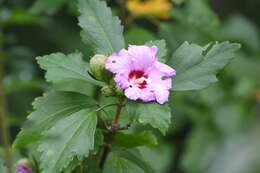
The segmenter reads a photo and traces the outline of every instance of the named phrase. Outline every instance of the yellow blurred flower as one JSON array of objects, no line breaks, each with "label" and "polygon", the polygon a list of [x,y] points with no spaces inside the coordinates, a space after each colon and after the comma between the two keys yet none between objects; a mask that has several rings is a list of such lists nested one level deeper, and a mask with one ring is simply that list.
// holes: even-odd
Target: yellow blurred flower
[{"label": "yellow blurred flower", "polygon": [[149,16],[162,19],[169,19],[170,17],[170,11],[172,7],[172,4],[167,0],[127,0],[127,5],[126,3],[127,8],[132,14],[134,16]]}]

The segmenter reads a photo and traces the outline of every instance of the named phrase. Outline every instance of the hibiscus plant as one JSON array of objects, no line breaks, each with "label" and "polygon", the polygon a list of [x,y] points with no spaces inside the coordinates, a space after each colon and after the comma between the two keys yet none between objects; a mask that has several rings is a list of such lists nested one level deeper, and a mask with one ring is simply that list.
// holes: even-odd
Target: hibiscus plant
[{"label": "hibiscus plant", "polygon": [[[235,51],[239,50],[240,44],[225,42],[213,42],[203,46],[184,42],[170,57],[167,53],[165,40],[147,40],[146,45],[125,45],[121,23],[118,17],[112,16],[111,9],[101,0],[78,0],[78,6],[80,14],[78,19],[81,30],[81,37],[87,49],[92,51],[93,56],[89,63],[83,60],[84,55],[78,51],[66,55],[62,53],[54,53],[36,58],[39,65],[46,73],[46,80],[51,83],[53,87],[41,97],[35,99],[33,103],[33,109],[14,143],[15,148],[32,148],[39,158],[38,167],[31,169],[43,173],[59,173],[82,172],[96,173],[100,172],[111,173],[141,172],[150,173],[156,172],[153,167],[143,160],[140,151],[140,146],[151,147],[161,144],[156,135],[165,135],[172,119],[171,110],[167,102],[174,97],[168,97],[172,93],[182,91],[202,89],[217,81],[216,75],[234,56]],[[26,167],[20,166],[19,172],[31,172]],[[98,89],[97,95],[92,94]]]}]

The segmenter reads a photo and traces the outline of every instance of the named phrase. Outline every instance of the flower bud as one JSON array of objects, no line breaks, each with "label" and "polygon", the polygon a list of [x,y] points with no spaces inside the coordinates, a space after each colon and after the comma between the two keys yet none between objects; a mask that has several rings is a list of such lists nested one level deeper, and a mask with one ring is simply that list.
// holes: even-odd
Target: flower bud
[{"label": "flower bud", "polygon": [[33,173],[27,166],[19,165],[17,168],[18,173]]},{"label": "flower bud", "polygon": [[115,86],[115,92],[117,96],[124,96],[124,92],[123,89],[118,86]]},{"label": "flower bud", "polygon": [[31,173],[33,172],[29,169],[31,166],[29,160],[27,158],[23,158],[19,160],[18,160],[17,164],[15,165],[17,165],[17,169],[18,173]]},{"label": "flower bud", "polygon": [[112,76],[112,74],[105,69],[105,62],[108,57],[104,56],[106,55],[96,54],[98,55],[94,55],[90,60],[90,68],[91,72],[96,79],[102,81],[108,81]]},{"label": "flower bud", "polygon": [[17,165],[31,166],[30,165],[29,160],[27,158],[23,158],[19,160],[18,159]]},{"label": "flower bud", "polygon": [[116,92],[115,94],[115,90],[114,86],[109,85],[107,86],[102,87],[101,92],[102,92],[102,96],[103,95],[106,97],[115,96]]}]

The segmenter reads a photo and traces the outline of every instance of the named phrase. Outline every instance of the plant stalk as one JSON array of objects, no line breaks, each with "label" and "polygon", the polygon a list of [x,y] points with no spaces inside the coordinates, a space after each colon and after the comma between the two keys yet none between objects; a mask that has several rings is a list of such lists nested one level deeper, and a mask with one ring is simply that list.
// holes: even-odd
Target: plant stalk
[{"label": "plant stalk", "polygon": [[123,100],[124,99],[120,98],[118,103],[117,106],[118,104],[117,108],[116,113],[113,120],[111,124],[112,127],[115,126],[119,125],[119,120],[122,108],[123,108],[124,104],[123,105]]},{"label": "plant stalk", "polygon": [[104,165],[110,151],[110,150],[112,143],[113,137],[117,132],[120,128],[119,120],[123,106],[124,106],[123,102],[124,100],[123,98],[119,98],[119,103],[118,101],[116,113],[113,120],[112,120],[109,131],[106,136],[106,143],[102,149],[101,154],[100,164],[100,168],[103,169]]},{"label": "plant stalk", "polygon": [[126,4],[126,0],[118,0],[119,8],[119,14],[123,25],[125,26],[127,21],[127,13]]},{"label": "plant stalk", "polygon": [[3,44],[3,37],[2,28],[3,26],[0,22],[0,130],[1,136],[4,148],[4,158],[7,169],[7,173],[13,173],[12,168],[12,155],[10,143],[10,139],[8,122],[6,112],[7,105],[5,91],[3,82],[4,74],[4,67],[3,63],[4,59]]},{"label": "plant stalk", "polygon": [[0,125],[1,129],[0,131],[3,143],[4,149],[4,156],[5,162],[7,169],[7,173],[12,173],[12,154],[10,144],[10,139],[8,121],[6,115],[6,105],[5,92],[3,84],[3,68],[4,67],[0,66]]}]

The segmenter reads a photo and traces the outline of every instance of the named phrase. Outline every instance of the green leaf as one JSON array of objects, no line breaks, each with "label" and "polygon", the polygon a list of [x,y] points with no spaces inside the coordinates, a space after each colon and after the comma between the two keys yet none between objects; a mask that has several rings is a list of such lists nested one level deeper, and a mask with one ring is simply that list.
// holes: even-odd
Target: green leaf
[{"label": "green leaf", "polygon": [[98,154],[95,155],[93,154],[89,156],[86,161],[86,168],[84,173],[102,173],[102,171],[100,167],[100,155]]},{"label": "green leaf", "polygon": [[[140,147],[138,148],[142,156],[143,160],[144,160],[155,169],[155,171],[159,173],[164,172],[165,172],[165,168],[172,164],[172,157],[175,152],[176,149],[177,148],[172,146],[175,144],[171,143],[166,143],[162,141],[160,141],[160,145],[150,148],[152,147]],[[158,156],[160,159],[160,161],[158,161]]]},{"label": "green leaf", "polygon": [[37,14],[45,13],[51,15],[57,12],[64,4],[68,2],[68,0],[34,0],[36,1],[33,5],[30,10],[32,13]]},{"label": "green leaf", "polygon": [[115,52],[117,52],[124,47],[123,28],[120,24],[118,17],[113,17],[112,14],[111,9],[107,7],[106,3],[99,0],[79,0],[78,8],[81,15],[79,17],[79,24],[82,29],[81,35],[83,40],[88,46],[92,48],[95,53],[110,55]]},{"label": "green leaf", "polygon": [[218,72],[220,70],[233,59],[236,51],[240,48],[240,44],[226,42],[218,43],[214,43],[214,44],[203,47],[185,42],[179,47],[173,55],[170,64],[177,72],[177,74],[174,78],[173,86],[172,90],[182,91],[183,90],[196,90],[204,88],[208,86],[209,84],[217,81],[216,75]]},{"label": "green leaf", "polygon": [[143,159],[140,153],[139,154],[139,150],[133,149],[129,150],[125,150],[117,152],[117,154],[118,156],[126,159],[137,165],[138,167],[142,168],[145,173],[155,173],[155,170],[145,161]]},{"label": "green leaf", "polygon": [[42,152],[41,159],[41,163],[42,173],[58,173],[62,172],[64,168],[66,168],[73,159],[75,157],[80,160],[82,160],[88,156],[90,150],[94,149],[94,145],[95,133],[97,122],[97,116],[95,111],[91,111],[87,109],[85,109],[78,112],[74,113],[68,117],[61,119],[57,124],[47,131],[44,134],[47,139],[41,142],[39,146],[38,150]]},{"label": "green leaf", "polygon": [[96,108],[96,104],[94,100],[87,96],[81,94],[69,92],[53,92],[46,94],[42,97],[37,98],[33,103],[34,111],[28,116],[28,120],[23,127],[21,131],[16,138],[14,145],[16,147],[24,147],[31,143],[35,143],[41,139],[42,139],[42,132],[47,129],[53,126],[56,122],[77,112],[85,108],[92,109]]},{"label": "green leaf", "polygon": [[194,29],[195,29],[205,34],[203,35],[206,36],[212,39],[216,38],[217,36],[218,31],[219,33],[220,24],[219,20],[217,16],[210,8],[208,1],[202,0],[195,0],[197,1],[191,0],[185,0],[185,5],[183,9],[181,9],[175,8],[172,12],[173,15],[181,22],[188,25]]},{"label": "green leaf", "polygon": [[165,56],[167,55],[166,43],[165,40],[158,40],[154,41],[149,41],[144,44],[148,46],[152,46],[154,45],[158,47],[158,50],[157,55],[161,62],[166,62]]},{"label": "green leaf", "polygon": [[61,53],[54,53],[52,54],[36,58],[38,63],[42,69],[46,70],[46,80],[58,85],[58,84],[71,82],[72,83],[75,81],[80,81],[84,82],[88,84],[92,84],[102,86],[103,83],[99,82],[95,80],[89,75],[88,70],[88,64],[83,61],[82,58],[82,54],[78,53],[75,53],[67,55],[67,56]]},{"label": "green leaf", "polygon": [[207,169],[208,166],[215,157],[218,152],[218,149],[217,151],[219,145],[217,136],[213,132],[208,129],[198,128],[194,128],[194,129],[190,134],[189,138],[187,139],[186,146],[186,150],[183,154],[183,157],[181,165],[182,165],[184,169],[188,172],[203,172],[203,170]]},{"label": "green leaf", "polygon": [[[160,36],[166,40],[167,46],[167,47],[171,49],[167,49],[169,55],[172,55],[173,51],[177,49],[183,42],[187,41],[201,44],[205,44],[211,41],[212,39],[204,36],[206,35],[202,33],[197,30],[193,27],[186,24],[180,23],[182,22],[176,23],[167,23],[163,22],[165,23],[160,23],[158,27],[159,31],[158,31]],[[167,59],[169,59],[168,56]]]},{"label": "green leaf", "polygon": [[13,93],[25,90],[36,91],[44,91],[45,82],[42,80],[30,80],[26,81],[22,79],[16,77],[14,78],[10,78],[10,80],[7,80],[9,81],[5,83],[5,86],[6,90],[5,90],[7,94],[12,93]]},{"label": "green leaf", "polygon": [[94,91],[96,87],[96,86],[93,85],[84,81],[75,79],[75,81],[73,78],[73,82],[69,81],[68,81],[57,83],[53,86],[53,89],[59,91],[64,91],[75,92],[83,94],[89,96],[93,96],[95,92]]},{"label": "green leaf", "polygon": [[4,165],[4,161],[1,155],[0,157],[0,172],[4,172],[5,170]]},{"label": "green leaf", "polygon": [[95,141],[94,152],[98,152],[98,150],[100,149],[100,145],[101,147],[104,143],[104,136],[101,130],[97,129],[95,135]]},{"label": "green leaf", "polygon": [[223,23],[223,26],[221,30],[221,34],[224,39],[231,40],[240,41],[238,42],[243,43],[243,47],[245,47],[249,49],[251,51],[257,52],[259,51],[260,43],[258,26],[254,23],[245,17],[241,15],[236,14],[231,16]]},{"label": "green leaf", "polygon": [[79,173],[74,170],[77,170],[78,166],[79,168],[81,164],[81,160],[80,160],[77,158],[75,156],[63,172],[64,173]]},{"label": "green leaf", "polygon": [[156,138],[151,131],[144,131],[138,134],[132,134],[118,133],[114,136],[113,141],[115,144],[128,148],[140,146],[144,146],[153,147],[157,145],[157,140]]},{"label": "green leaf", "polygon": [[135,173],[143,173],[143,171],[137,166],[135,164],[124,158],[119,157],[115,156],[114,157],[110,157],[104,169],[103,173]]},{"label": "green leaf", "polygon": [[23,25],[36,25],[41,24],[42,20],[39,16],[36,16],[28,12],[28,10],[22,9],[16,9],[11,11],[10,17],[6,22],[7,24],[11,24],[18,25],[16,24]]},{"label": "green leaf", "polygon": [[106,160],[105,166],[104,173],[134,173],[155,173],[155,171],[147,162],[142,159],[142,156],[137,149],[133,149],[129,150],[125,150],[115,151],[111,152],[109,156],[107,162]]},{"label": "green leaf", "polygon": [[178,5],[184,3],[186,1],[184,0],[172,0],[172,2],[178,4]]},{"label": "green leaf", "polygon": [[127,111],[129,116],[138,121],[139,123],[144,124],[149,124],[153,127],[158,129],[165,135],[171,121],[171,112],[169,107],[168,104],[161,105],[153,102],[149,103],[143,103],[133,102],[129,102],[128,104],[127,102],[126,109]]},{"label": "green leaf", "polygon": [[149,40],[156,40],[156,36],[150,31],[146,29],[139,27],[134,27],[134,26],[130,28],[126,31],[125,36],[125,37],[127,44],[140,45],[142,45],[146,43],[148,39]]}]

